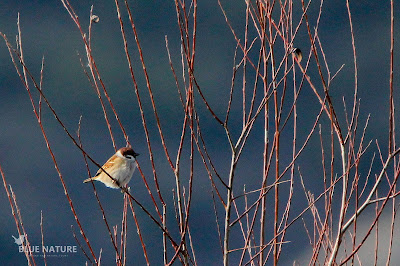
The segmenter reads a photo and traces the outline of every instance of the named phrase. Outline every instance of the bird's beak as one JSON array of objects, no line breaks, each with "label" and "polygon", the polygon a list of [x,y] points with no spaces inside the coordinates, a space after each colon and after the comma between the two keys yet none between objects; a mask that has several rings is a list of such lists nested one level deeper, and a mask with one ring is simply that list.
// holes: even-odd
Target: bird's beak
[{"label": "bird's beak", "polygon": [[135,153],[134,152],[134,156],[135,158],[141,154]]}]

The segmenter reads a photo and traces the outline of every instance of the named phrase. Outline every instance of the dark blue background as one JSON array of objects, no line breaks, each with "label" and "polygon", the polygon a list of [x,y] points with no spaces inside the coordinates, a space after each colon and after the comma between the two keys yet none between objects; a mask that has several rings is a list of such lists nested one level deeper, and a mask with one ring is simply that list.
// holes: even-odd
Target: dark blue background
[{"label": "dark blue background", "polygon": [[[71,133],[76,131],[79,118],[83,114],[81,134],[84,146],[97,162],[102,163],[114,152],[100,105],[81,68],[77,54],[84,55],[84,48],[79,32],[60,1],[15,1],[3,0],[0,4],[0,29],[12,42],[17,32],[16,22],[19,11],[26,64],[38,80],[41,60],[45,56],[44,92]],[[5,45],[0,43],[0,161],[8,182],[13,187],[31,244],[40,246],[40,211],[44,212],[45,245],[76,245],[70,230],[70,224],[79,232],[33,113],[29,98],[16,73]],[[354,1],[351,5],[358,57],[359,95],[361,102],[360,129],[364,125],[367,115],[371,114],[367,139],[380,139],[384,153],[388,131],[389,54],[390,42],[390,7],[388,1]],[[180,78],[180,38],[173,1],[130,1],[167,144],[173,159],[175,159],[183,115],[174,80],[169,67],[164,38],[168,36],[172,59]],[[155,193],[151,169],[139,111],[129,74],[115,8],[113,1],[71,1],[86,31],[90,7],[94,3],[94,14],[99,16],[100,22],[93,27],[93,53],[105,84],[136,151],[142,154],[139,158],[143,170]],[[216,1],[199,1],[196,60],[196,77],[215,112],[222,117],[225,113],[231,79],[235,42]],[[43,108],[44,125],[79,217],[96,253],[103,249],[102,261],[105,266],[114,263],[114,252],[90,185],[83,185],[82,180],[87,177],[81,154],[59,126],[48,109]],[[354,84],[354,69],[349,25],[345,1],[325,1],[318,33],[333,74],[343,63],[345,66],[331,86],[331,94],[343,127],[345,123],[342,107],[342,96],[346,97],[347,108],[351,109]],[[197,170],[190,222],[198,265],[221,265],[222,257],[219,247],[208,178],[197,155],[195,159]],[[172,207],[172,192],[174,180],[162,148],[132,35],[126,23],[134,65],[149,127],[161,187],[167,203]],[[238,190],[245,183],[247,190],[258,188],[261,179],[263,130],[261,119],[250,137],[237,170]],[[224,132],[211,117],[198,97],[196,103],[210,153],[221,175],[226,178],[229,169],[230,157],[229,148]],[[0,189],[0,260],[2,265],[20,265],[26,263],[24,255],[19,253],[11,235],[18,236],[4,189]],[[310,147],[298,161],[309,189],[317,195],[321,193],[320,160],[319,138],[316,134],[311,140]],[[283,250],[282,265],[290,265],[294,261],[307,263],[308,241],[301,222],[292,226]],[[299,102],[299,144],[304,140],[320,107],[309,87],[305,86]],[[162,264],[161,233],[142,212],[138,211],[138,217],[152,265]],[[121,226],[122,194],[98,185],[98,190],[110,224]],[[128,214],[128,264],[141,265],[145,263],[132,218]],[[222,1],[235,30],[243,39],[245,1]],[[147,206],[152,205],[137,171],[130,184],[136,197]],[[50,265],[84,264],[85,259],[78,249],[78,253],[64,258],[49,258]],[[310,52],[307,30],[302,26],[294,44],[302,48],[304,57]],[[231,126],[236,138],[241,120],[239,107],[231,114]],[[299,190],[294,204],[293,217],[306,206],[303,192]],[[112,114],[108,108],[118,147],[126,144]],[[291,157],[291,143],[282,143],[282,164],[286,166]],[[310,24],[315,25],[319,2],[313,2],[309,12]],[[375,146],[362,163],[362,173],[366,174]],[[168,208],[169,227],[175,230],[173,208]],[[325,116],[321,121],[324,133],[329,134],[329,124]],[[182,171],[183,183],[187,188],[188,168],[184,166]],[[295,3],[297,21],[301,13],[300,3]],[[232,248],[240,248],[242,242],[232,241]],[[399,67],[395,49],[395,71]],[[236,261],[238,255],[232,255],[232,264]],[[290,139],[290,129],[283,137]],[[241,234],[232,237],[241,241]],[[42,260],[36,257],[36,262],[40,265]],[[91,164],[91,170],[96,172],[96,167]],[[182,161],[188,162],[188,155]],[[310,75],[317,79],[316,73]]]}]

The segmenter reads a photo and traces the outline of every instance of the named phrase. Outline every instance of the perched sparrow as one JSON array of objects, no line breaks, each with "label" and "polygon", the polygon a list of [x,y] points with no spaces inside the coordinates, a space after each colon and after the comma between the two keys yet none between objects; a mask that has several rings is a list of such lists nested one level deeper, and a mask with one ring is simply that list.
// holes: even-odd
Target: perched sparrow
[{"label": "perched sparrow", "polygon": [[[99,169],[94,177],[89,178],[83,181],[85,183],[95,180],[99,181],[103,183],[108,187],[113,188],[123,188],[130,180],[137,165],[136,158],[139,154],[135,153],[131,147],[125,147],[118,150],[102,167],[102,169]],[[110,178],[109,175],[113,177],[113,179]],[[107,173],[103,172],[106,171]]]},{"label": "perched sparrow", "polygon": [[293,53],[299,63],[302,59],[302,51],[298,48],[293,48],[291,52]]}]

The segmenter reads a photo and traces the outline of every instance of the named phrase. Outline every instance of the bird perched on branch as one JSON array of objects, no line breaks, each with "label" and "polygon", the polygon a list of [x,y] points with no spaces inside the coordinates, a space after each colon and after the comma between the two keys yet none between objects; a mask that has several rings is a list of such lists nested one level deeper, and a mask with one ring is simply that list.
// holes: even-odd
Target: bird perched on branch
[{"label": "bird perched on branch", "polygon": [[97,172],[95,176],[87,179],[82,182],[85,183],[96,180],[101,182],[108,187],[113,188],[119,188],[124,189],[124,187],[130,180],[137,166],[136,158],[139,154],[134,152],[131,147],[124,147],[120,149],[110,158],[107,161]]},{"label": "bird perched on branch", "polygon": [[299,63],[302,59],[302,51],[298,48],[293,48],[292,51],[291,51]]}]

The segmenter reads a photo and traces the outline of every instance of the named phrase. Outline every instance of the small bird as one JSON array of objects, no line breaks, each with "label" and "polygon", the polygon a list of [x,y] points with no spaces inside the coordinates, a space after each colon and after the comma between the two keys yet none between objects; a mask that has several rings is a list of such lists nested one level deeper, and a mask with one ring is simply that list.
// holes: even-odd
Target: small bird
[{"label": "small bird", "polygon": [[302,51],[298,48],[293,48],[291,52],[293,53],[299,63],[302,59]]},{"label": "small bird", "polygon": [[[88,178],[82,182],[85,183],[95,180],[100,181],[108,187],[113,188],[123,188],[130,180],[137,166],[136,158],[139,154],[134,152],[132,148],[128,147],[124,147],[120,149],[110,158],[107,161],[102,167],[102,169],[99,169],[94,177]],[[113,179],[110,178],[112,175]]]}]

